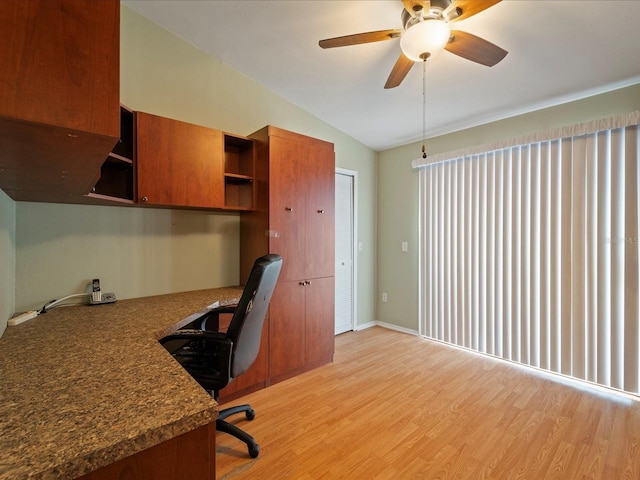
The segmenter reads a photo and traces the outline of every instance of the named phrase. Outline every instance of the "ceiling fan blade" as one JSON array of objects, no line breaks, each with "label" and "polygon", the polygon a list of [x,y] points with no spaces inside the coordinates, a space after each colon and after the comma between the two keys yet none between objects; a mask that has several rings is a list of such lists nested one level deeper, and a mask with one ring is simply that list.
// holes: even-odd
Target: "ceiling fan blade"
[{"label": "ceiling fan blade", "polygon": [[453,15],[448,22],[453,22],[467,18],[487,9],[492,6],[500,2],[502,0],[455,0],[444,10],[443,14],[446,18],[450,13],[451,11],[456,10],[460,12],[458,16]]},{"label": "ceiling fan blade", "polygon": [[389,30],[383,30],[349,35],[327,39],[320,40],[318,45],[322,48],[330,48],[346,46],[369,43],[387,40],[399,37],[403,31],[390,28]]},{"label": "ceiling fan blade", "polygon": [[460,31],[451,31],[451,38],[449,42],[445,47],[445,50],[462,57],[471,61],[491,67],[498,63],[507,55],[507,51],[486,40],[466,32]]},{"label": "ceiling fan blade", "polygon": [[397,87],[404,79],[410,70],[413,66],[415,62],[411,60],[403,54],[401,53],[390,74],[384,87],[386,89]]},{"label": "ceiling fan blade", "polygon": [[426,13],[430,8],[430,0],[402,0],[405,10],[414,18],[420,10],[424,10]]}]

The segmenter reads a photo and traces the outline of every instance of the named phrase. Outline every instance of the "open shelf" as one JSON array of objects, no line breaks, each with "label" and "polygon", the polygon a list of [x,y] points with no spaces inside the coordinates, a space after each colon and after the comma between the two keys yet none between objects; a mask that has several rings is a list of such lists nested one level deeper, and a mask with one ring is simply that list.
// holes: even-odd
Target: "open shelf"
[{"label": "open shelf", "polygon": [[103,164],[101,168],[100,178],[96,184],[92,193],[96,193],[104,196],[120,198],[133,201],[133,161],[118,156],[110,154]]},{"label": "open shelf", "polygon": [[134,113],[130,110],[123,106],[120,107],[120,139],[113,150],[113,154],[114,154],[120,157],[132,160],[134,157]]},{"label": "open shelf", "polygon": [[241,175],[225,174],[225,207],[227,207],[242,210],[250,210],[254,208],[254,189],[253,178]]},{"label": "open shelf", "polygon": [[120,139],[106,159],[100,169],[100,177],[89,195],[90,197],[127,203],[134,203],[134,177],[135,173],[134,162],[135,141],[134,124],[134,112],[121,105],[120,110]]},{"label": "open shelf", "polygon": [[253,142],[251,139],[224,134],[224,177],[225,199],[225,208],[240,210],[251,210],[255,208],[254,160],[254,153]]}]

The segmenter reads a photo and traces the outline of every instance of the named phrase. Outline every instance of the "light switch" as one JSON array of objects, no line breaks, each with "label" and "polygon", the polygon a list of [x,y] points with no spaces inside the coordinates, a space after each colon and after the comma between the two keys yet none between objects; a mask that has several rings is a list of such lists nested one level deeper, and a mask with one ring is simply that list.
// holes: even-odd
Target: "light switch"
[{"label": "light switch", "polygon": [[404,241],[403,241],[401,245],[401,248],[402,252],[408,252],[408,242]]}]

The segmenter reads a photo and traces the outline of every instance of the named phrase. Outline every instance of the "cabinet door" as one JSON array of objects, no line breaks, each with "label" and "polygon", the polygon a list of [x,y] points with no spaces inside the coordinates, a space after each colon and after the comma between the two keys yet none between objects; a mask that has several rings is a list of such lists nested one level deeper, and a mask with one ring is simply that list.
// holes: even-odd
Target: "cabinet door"
[{"label": "cabinet door", "polygon": [[95,184],[100,167],[119,137],[119,68],[120,0],[103,0],[89,3],[82,0],[0,0],[0,115],[0,187],[15,200],[74,203],[82,200]]},{"label": "cabinet door", "polygon": [[287,281],[303,279],[305,271],[305,189],[309,187],[304,181],[304,161],[308,152],[304,143],[277,137],[270,137],[270,228],[271,232],[269,249],[271,253],[277,253],[283,257],[283,265],[280,275],[280,281]]},{"label": "cabinet door", "polygon": [[117,138],[119,134],[119,81],[120,2],[116,0],[104,0],[88,3],[80,0],[1,0],[0,5],[0,56],[2,64],[0,72],[0,116],[15,119]]},{"label": "cabinet door", "polygon": [[305,360],[308,365],[313,367],[331,362],[333,358],[334,348],[334,277],[316,278],[309,281],[305,287],[305,311],[306,315],[305,344]]},{"label": "cabinet door", "polygon": [[270,303],[270,343],[269,374],[272,379],[303,366],[305,362],[305,287],[304,282],[287,282],[279,280]]},{"label": "cabinet door", "polygon": [[323,148],[310,148],[307,158],[305,171],[306,175],[305,183],[306,203],[306,223],[305,268],[304,279],[333,276],[335,268],[335,232],[335,165],[333,149]]},{"label": "cabinet door", "polygon": [[137,164],[138,202],[155,205],[214,208],[224,207],[223,144],[223,135],[221,131],[149,114],[137,112]]},{"label": "cabinet door", "polygon": [[77,478],[75,480],[111,480],[115,479],[142,480],[154,479],[173,480],[189,479],[194,480],[208,480],[215,479],[215,422],[213,422],[162,442],[156,445],[129,456]]}]

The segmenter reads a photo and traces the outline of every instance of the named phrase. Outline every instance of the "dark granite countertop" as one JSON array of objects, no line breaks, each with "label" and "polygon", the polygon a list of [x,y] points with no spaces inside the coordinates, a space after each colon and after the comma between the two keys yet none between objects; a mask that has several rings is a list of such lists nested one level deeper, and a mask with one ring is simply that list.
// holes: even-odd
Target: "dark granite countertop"
[{"label": "dark granite countertop", "polygon": [[57,307],[44,314],[17,326],[8,327],[0,341],[0,479],[71,479],[104,466],[214,421],[217,415],[217,404],[179,365],[156,340],[193,320],[216,300],[222,305],[237,302],[242,292],[241,287],[229,287],[118,301],[112,305]]}]

